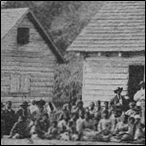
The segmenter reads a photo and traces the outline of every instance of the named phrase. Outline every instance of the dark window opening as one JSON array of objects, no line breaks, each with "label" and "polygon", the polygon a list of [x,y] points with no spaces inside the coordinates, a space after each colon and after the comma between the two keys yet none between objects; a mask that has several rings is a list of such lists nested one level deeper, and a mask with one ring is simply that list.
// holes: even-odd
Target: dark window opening
[{"label": "dark window opening", "polygon": [[133,66],[129,66],[129,75],[128,90],[128,94],[131,100],[133,100],[133,98],[136,93],[139,89],[139,86],[138,86],[141,81],[143,81],[144,77],[144,66],[141,65],[137,66],[131,65]]},{"label": "dark window opening", "polygon": [[18,30],[17,34],[18,32],[17,37],[17,43],[21,45],[28,44],[29,42],[29,36],[30,38],[29,34],[29,30],[30,32],[29,28],[18,28]]}]

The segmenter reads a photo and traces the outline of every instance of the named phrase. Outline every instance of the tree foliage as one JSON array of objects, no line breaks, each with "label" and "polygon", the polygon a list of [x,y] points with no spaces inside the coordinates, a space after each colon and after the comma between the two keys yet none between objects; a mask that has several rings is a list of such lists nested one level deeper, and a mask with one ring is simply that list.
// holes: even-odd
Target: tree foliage
[{"label": "tree foliage", "polygon": [[60,102],[64,101],[68,102],[72,100],[77,99],[82,95],[82,61],[78,58],[76,58],[76,61],[74,63],[70,62],[67,64],[62,65],[58,65],[56,68],[55,79],[55,86],[54,90],[53,99],[58,102]]}]

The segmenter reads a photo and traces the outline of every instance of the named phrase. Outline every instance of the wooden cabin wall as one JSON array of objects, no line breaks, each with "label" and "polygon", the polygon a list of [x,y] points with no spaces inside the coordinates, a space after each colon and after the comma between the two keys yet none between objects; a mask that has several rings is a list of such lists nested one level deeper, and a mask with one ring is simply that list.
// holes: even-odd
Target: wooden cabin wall
[{"label": "wooden cabin wall", "polygon": [[[16,97],[10,93],[10,89],[11,75],[19,74],[20,76],[24,76],[28,75],[30,80],[30,91],[28,95],[27,93],[27,100],[37,98],[45,98],[47,99],[52,96],[52,92],[54,83],[54,68],[57,61],[55,56],[52,52],[48,47],[46,43],[35,28],[33,24],[29,19],[29,18],[25,17],[23,21],[18,25],[14,26],[12,30],[6,35],[6,37],[1,40],[1,97],[2,101],[6,101],[11,100],[15,101],[17,103],[21,102],[21,97],[22,99],[23,94],[18,94],[15,95],[19,97]],[[20,27],[29,27],[30,29],[30,40],[29,44],[23,45],[21,46],[17,44],[17,28]]]},{"label": "wooden cabin wall", "polygon": [[90,103],[91,101],[95,101],[99,100],[104,101],[108,101],[115,96],[114,92],[113,91],[118,87],[122,87],[124,88],[123,95],[127,95],[128,84],[129,72],[129,65],[145,65],[145,56],[132,57],[130,58],[117,57],[109,58],[111,57],[106,57],[100,56],[102,57],[92,57],[86,58],[84,62],[83,77],[83,100],[85,101],[86,105]]}]

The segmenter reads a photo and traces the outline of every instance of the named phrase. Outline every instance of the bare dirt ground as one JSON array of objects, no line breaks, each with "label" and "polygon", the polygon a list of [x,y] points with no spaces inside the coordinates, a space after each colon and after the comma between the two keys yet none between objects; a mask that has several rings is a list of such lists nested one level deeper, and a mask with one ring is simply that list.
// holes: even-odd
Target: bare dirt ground
[{"label": "bare dirt ground", "polygon": [[30,143],[30,141],[26,139],[24,140],[20,140],[12,139],[5,138],[1,139],[1,145],[131,145],[133,144],[121,143],[110,143],[94,142],[70,142],[51,140],[52,141],[46,140],[36,140],[32,143]]}]

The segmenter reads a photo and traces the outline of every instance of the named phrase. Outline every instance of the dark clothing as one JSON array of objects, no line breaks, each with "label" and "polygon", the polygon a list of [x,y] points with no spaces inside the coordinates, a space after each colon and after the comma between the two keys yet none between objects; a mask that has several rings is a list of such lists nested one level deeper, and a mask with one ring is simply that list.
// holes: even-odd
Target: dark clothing
[{"label": "dark clothing", "polygon": [[16,122],[15,119],[15,112],[11,109],[7,109],[4,111],[5,117],[5,134],[8,135],[9,135],[12,128],[13,127],[15,122]]},{"label": "dark clothing", "polygon": [[48,118],[47,120],[43,121],[45,120],[38,120],[36,124],[36,131],[35,131],[39,138],[44,138],[45,133],[47,133],[50,125]]},{"label": "dark clothing", "polygon": [[119,98],[117,94],[110,102],[110,106],[111,106],[113,110],[115,108],[117,104],[121,104],[122,111],[126,111],[128,107],[128,103],[126,99],[122,96],[120,94]]},{"label": "dark clothing", "polygon": [[26,138],[30,137],[30,133],[31,127],[33,124],[30,117],[32,116],[30,116],[30,112],[27,108],[27,110],[23,110],[21,109],[16,113],[17,119],[17,121],[14,125],[11,131],[11,134],[10,132],[11,137],[15,136],[15,134],[19,134],[20,138]]},{"label": "dark clothing", "polygon": [[3,137],[5,129],[5,121],[4,110],[1,109],[1,139]]}]

